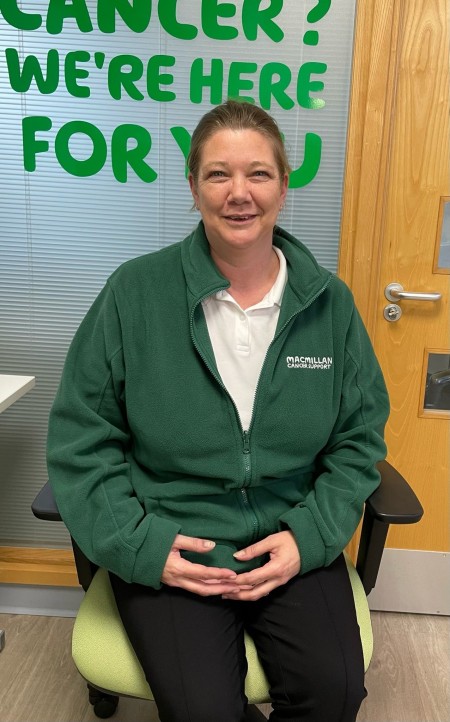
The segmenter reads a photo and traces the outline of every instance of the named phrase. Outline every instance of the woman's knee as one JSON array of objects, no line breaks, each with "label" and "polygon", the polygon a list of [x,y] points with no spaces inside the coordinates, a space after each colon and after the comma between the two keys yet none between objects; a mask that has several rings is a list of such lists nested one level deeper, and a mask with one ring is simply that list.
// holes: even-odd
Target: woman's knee
[{"label": "woman's knee", "polygon": [[329,718],[334,719],[344,722],[349,722],[356,718],[356,714],[366,694],[364,683],[364,667],[361,659],[344,659],[341,657],[325,671],[323,678],[322,695],[325,693],[330,699],[332,707],[343,710],[339,716]]},{"label": "woman's knee", "polygon": [[357,713],[366,693],[364,686],[364,670],[361,665],[354,663],[346,663],[341,659],[338,663],[328,666],[328,669],[320,671],[322,683],[316,690],[317,699],[326,697],[329,710],[327,718],[330,722],[353,722],[356,718]]},{"label": "woman's knee", "polygon": [[298,676],[290,675],[289,679],[284,678],[283,688],[272,688],[273,697],[272,701],[274,709],[273,722],[302,719],[306,722],[315,722],[320,719],[329,722],[354,722],[362,701],[366,694],[364,686],[364,671],[357,665],[348,667],[342,658],[338,659],[324,656],[318,665],[312,664],[307,672],[303,669]]}]

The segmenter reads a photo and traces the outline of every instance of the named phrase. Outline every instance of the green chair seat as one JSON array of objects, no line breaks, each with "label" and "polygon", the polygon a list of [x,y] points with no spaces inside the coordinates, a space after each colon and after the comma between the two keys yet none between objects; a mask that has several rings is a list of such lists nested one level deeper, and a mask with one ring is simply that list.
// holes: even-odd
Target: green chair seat
[{"label": "green chair seat", "polygon": [[[72,642],[72,652],[75,663],[80,673],[88,682],[100,688],[117,694],[152,700],[153,696],[140,665],[124,629],[116,606],[107,571],[99,568],[82,601],[74,626]],[[373,650],[373,641],[370,615],[366,595],[358,574],[350,560],[346,557],[347,566],[354,596],[364,655],[365,671],[368,668]],[[250,704],[269,702],[268,683],[258,658],[255,646],[251,638],[246,634],[245,643],[249,670],[247,675],[245,688]]]}]

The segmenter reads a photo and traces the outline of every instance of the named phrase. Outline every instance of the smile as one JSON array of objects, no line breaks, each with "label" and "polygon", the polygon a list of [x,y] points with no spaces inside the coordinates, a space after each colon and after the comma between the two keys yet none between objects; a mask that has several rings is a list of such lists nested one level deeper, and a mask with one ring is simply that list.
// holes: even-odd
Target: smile
[{"label": "smile", "polygon": [[257,216],[249,214],[245,214],[247,215],[233,215],[225,216],[225,220],[238,223],[244,223],[250,221],[251,221]]}]

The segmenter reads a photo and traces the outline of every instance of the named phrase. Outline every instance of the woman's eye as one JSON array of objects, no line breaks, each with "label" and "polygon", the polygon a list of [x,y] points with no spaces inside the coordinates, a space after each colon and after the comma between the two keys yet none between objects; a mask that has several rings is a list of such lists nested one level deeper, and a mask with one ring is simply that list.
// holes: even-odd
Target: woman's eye
[{"label": "woman's eye", "polygon": [[258,177],[268,177],[269,175],[267,171],[261,170],[257,170],[253,173]]},{"label": "woman's eye", "polygon": [[224,172],[220,170],[214,170],[209,173],[209,177],[224,177]]}]

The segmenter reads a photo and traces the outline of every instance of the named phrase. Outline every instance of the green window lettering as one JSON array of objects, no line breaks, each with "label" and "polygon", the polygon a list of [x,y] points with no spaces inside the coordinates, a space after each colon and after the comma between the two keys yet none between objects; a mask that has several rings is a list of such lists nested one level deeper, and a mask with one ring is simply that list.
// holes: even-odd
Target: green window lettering
[{"label": "green window lettering", "polygon": [[214,105],[222,103],[223,71],[223,60],[215,58],[211,59],[211,70],[209,75],[204,74],[204,62],[202,58],[196,58],[192,64],[190,74],[190,101],[193,103],[201,103],[203,99],[203,87],[210,87],[210,93],[209,102]]},{"label": "green window lettering", "polygon": [[[287,95],[286,91],[291,81],[292,75],[289,67],[281,63],[275,62],[268,63],[262,67],[260,76],[259,87],[259,97],[262,108],[269,110],[272,104],[272,98],[284,109],[289,110],[293,108],[295,104],[293,100]],[[275,76],[278,76],[275,81]]]},{"label": "green window lettering", "polygon": [[15,28],[28,31],[38,29],[42,24],[42,17],[40,14],[32,13],[25,13],[18,8],[17,0],[1,0],[0,5],[0,10],[7,24],[8,24]]},{"label": "green window lettering", "polygon": [[313,109],[319,109],[325,106],[325,101],[320,98],[312,98],[310,95],[311,92],[318,92],[324,89],[324,83],[321,81],[315,81],[311,79],[311,74],[325,74],[327,67],[326,63],[313,62],[307,62],[300,67],[297,82],[297,99],[300,106],[304,108]]},{"label": "green window lettering", "polygon": [[176,96],[174,92],[161,89],[161,84],[169,85],[172,84],[174,79],[172,74],[161,72],[161,67],[174,66],[176,61],[175,57],[167,55],[156,55],[150,58],[147,67],[147,91],[150,98],[157,101],[165,102],[175,100]]},{"label": "green window lettering", "polygon": [[48,151],[49,145],[48,141],[36,139],[36,133],[40,131],[49,131],[52,127],[52,121],[47,116],[30,116],[23,118],[22,123],[23,150],[24,160],[24,167],[27,172],[34,172],[36,169],[36,154],[43,153]]},{"label": "green window lettering", "polygon": [[331,4],[331,0],[318,0],[317,4],[308,12],[307,19],[309,23],[314,23],[320,20],[326,15],[330,8]]},{"label": "green window lettering", "polygon": [[116,13],[118,13],[128,28],[137,33],[141,33],[146,30],[150,22],[152,6],[151,0],[114,0],[98,0],[97,9],[97,20],[99,29],[105,33],[113,33],[116,29]]},{"label": "green window lettering", "polygon": [[[146,183],[150,183],[157,179],[157,173],[144,161],[151,148],[152,143],[150,134],[146,129],[141,126],[133,124],[124,124],[117,127],[112,134],[111,146],[112,166],[114,175],[117,180],[122,183],[126,183],[128,178],[128,165],[132,168],[138,177]],[[135,147],[128,149],[128,142],[131,138],[136,141]]]},{"label": "green window lettering", "polygon": [[236,8],[234,4],[227,2],[219,2],[219,0],[203,0],[202,5],[202,27],[206,36],[212,39],[221,40],[229,40],[238,37],[238,29],[228,26],[223,26],[218,23],[218,17],[226,18],[233,17],[236,13]]},{"label": "green window lettering", "polygon": [[77,80],[89,78],[89,71],[86,69],[77,67],[77,63],[87,63],[90,59],[90,53],[86,51],[72,51],[66,55],[64,67],[66,88],[72,96],[81,98],[90,96],[90,88],[86,86],[78,85]]},{"label": "green window lettering", "polygon": [[192,25],[184,23],[179,23],[176,17],[176,10],[177,0],[159,0],[158,7],[158,14],[160,22],[165,31],[174,37],[185,40],[192,40],[197,36],[198,32],[197,28]]},{"label": "green window lettering", "polygon": [[130,55],[119,55],[112,58],[108,68],[108,87],[111,95],[115,100],[120,100],[122,96],[122,88],[129,97],[139,101],[143,100],[144,96],[140,90],[136,87],[135,82],[142,78],[144,70],[142,60],[136,56]]},{"label": "green window lettering", "polygon": [[176,126],[169,129],[173,137],[181,151],[184,157],[185,161],[185,176],[188,177],[189,170],[188,168],[187,161],[190,150],[191,142],[191,137],[188,131],[184,127]]},{"label": "green window lettering", "polygon": [[241,90],[252,90],[254,86],[253,80],[241,78],[241,73],[255,73],[258,68],[257,63],[233,62],[230,65],[228,80],[228,98],[239,99],[253,103],[255,102],[253,97],[239,94]]},{"label": "green window lettering", "polygon": [[322,142],[321,137],[313,133],[307,133],[305,137],[305,146],[303,163],[300,167],[292,171],[289,178],[289,188],[299,188],[308,185],[316,176],[319,168],[321,159]]},{"label": "green window lettering", "polygon": [[242,15],[243,31],[247,40],[253,41],[257,39],[259,27],[273,42],[280,42],[284,37],[284,31],[272,19],[279,14],[283,7],[283,0],[269,0],[269,6],[263,9],[259,9],[261,4],[266,4],[268,0],[244,0]]},{"label": "green window lettering", "polygon": [[[60,128],[55,139],[55,151],[58,161],[63,169],[70,174],[77,177],[86,177],[94,175],[102,169],[106,161],[107,155],[107,146],[105,138],[99,129],[94,125],[88,122],[79,120],[75,120],[67,123]],[[82,160],[73,157],[70,151],[69,144],[72,136],[78,133],[84,135],[92,142],[92,151],[90,157]]]},{"label": "green window lettering", "polygon": [[74,18],[80,31],[86,33],[93,30],[92,24],[86,4],[85,0],[49,0],[49,4],[47,16],[46,29],[51,34],[60,34],[62,31],[65,18]]},{"label": "green window lettering", "polygon": [[49,50],[47,54],[46,73],[45,77],[38,58],[33,55],[29,55],[24,58],[23,64],[21,70],[19,54],[15,48],[7,48],[5,53],[11,88],[16,92],[21,93],[25,93],[30,89],[31,83],[34,80],[40,93],[45,94],[50,94],[56,91],[59,81],[59,52],[55,49]]}]

